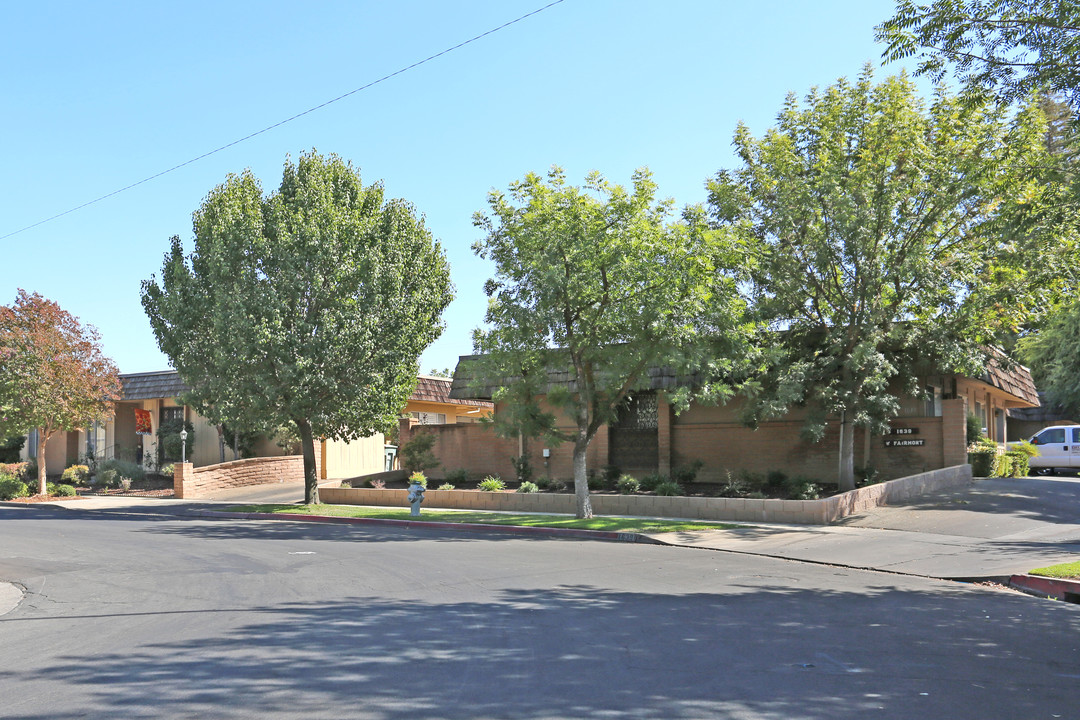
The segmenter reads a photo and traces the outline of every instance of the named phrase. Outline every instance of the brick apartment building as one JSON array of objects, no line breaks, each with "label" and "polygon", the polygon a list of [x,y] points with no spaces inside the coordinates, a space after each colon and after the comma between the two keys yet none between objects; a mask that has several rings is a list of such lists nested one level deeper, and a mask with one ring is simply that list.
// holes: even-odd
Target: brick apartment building
[{"label": "brick apartment building", "polygon": [[[698,481],[723,482],[728,472],[777,470],[826,482],[835,481],[838,469],[838,421],[830,420],[824,438],[814,444],[800,437],[806,411],[795,408],[784,417],[752,429],[739,422],[740,401],[714,406],[695,403],[677,415],[665,395],[681,382],[673,375],[656,369],[650,372],[647,386],[634,393],[616,422],[601,428],[590,445],[586,463],[593,470],[610,464],[637,476],[657,472],[668,474],[672,469],[698,461],[704,463]],[[855,429],[856,466],[870,465],[885,479],[966,463],[966,419],[969,412],[978,416],[988,437],[1004,443],[1008,409],[1037,406],[1039,402],[1029,371],[1021,366],[1006,368],[993,361],[981,378],[936,373],[922,378],[923,395],[901,398],[901,411],[886,436],[869,435],[861,428]],[[572,478],[572,447],[568,442],[553,447],[538,440],[497,438],[489,424],[419,426],[415,420],[402,419],[399,442],[406,442],[414,432],[428,432],[437,435],[434,451],[442,466],[430,473],[434,478],[461,467],[474,476],[492,474],[514,478],[513,457],[528,455],[537,474],[566,479]],[[449,397],[460,400],[491,400],[495,387],[476,387],[467,369],[476,356],[462,356],[459,362]],[[571,430],[574,424],[564,417],[559,429]],[[505,407],[495,403],[493,413],[498,414]]]}]

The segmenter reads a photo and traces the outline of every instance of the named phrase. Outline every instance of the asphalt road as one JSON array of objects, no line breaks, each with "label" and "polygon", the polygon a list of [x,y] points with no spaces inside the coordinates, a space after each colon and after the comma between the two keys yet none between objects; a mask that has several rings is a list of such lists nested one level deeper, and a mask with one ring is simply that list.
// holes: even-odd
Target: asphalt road
[{"label": "asphalt road", "polygon": [[1080,703],[1080,607],[977,586],[688,548],[351,526],[190,519],[160,511],[96,511],[0,507],[0,579],[25,585],[27,596],[15,610],[0,617],[0,716],[7,718],[589,718],[1013,718],[1073,718]]}]

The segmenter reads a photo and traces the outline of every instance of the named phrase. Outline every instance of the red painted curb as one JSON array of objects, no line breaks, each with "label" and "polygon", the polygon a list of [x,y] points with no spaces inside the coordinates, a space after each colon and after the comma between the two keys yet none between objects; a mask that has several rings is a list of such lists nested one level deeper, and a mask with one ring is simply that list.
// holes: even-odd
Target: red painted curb
[{"label": "red painted curb", "polygon": [[1053,578],[1024,574],[1010,576],[1009,586],[1028,593],[1057,598],[1062,600],[1066,598],[1066,594],[1080,598],[1080,581]]},{"label": "red painted curb", "polygon": [[637,533],[628,533],[566,528],[533,527],[523,526],[405,520],[378,518],[354,518],[285,513],[240,513],[202,510],[189,513],[199,516],[239,519],[282,520],[340,524],[361,524],[391,526],[409,528],[493,532],[527,535],[555,537],[569,537],[583,539],[658,544],[652,539]]}]

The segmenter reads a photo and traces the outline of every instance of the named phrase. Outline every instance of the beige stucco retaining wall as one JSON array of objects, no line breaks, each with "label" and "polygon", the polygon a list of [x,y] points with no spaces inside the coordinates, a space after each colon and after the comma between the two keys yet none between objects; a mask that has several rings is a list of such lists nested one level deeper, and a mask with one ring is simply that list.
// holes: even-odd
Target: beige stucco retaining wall
[{"label": "beige stucco retaining wall", "polygon": [[[821,500],[770,500],[760,499],[610,495],[595,495],[591,497],[594,512],[599,515],[618,515],[805,524],[828,524],[849,515],[881,505],[899,502],[929,492],[970,482],[972,478],[971,465],[960,465],[910,476],[862,488]],[[524,494],[456,490],[450,491],[428,490],[422,508],[467,509],[527,512],[574,513],[576,508],[574,495],[544,493]],[[320,488],[320,498],[323,503],[407,507],[406,490],[358,488]]]}]

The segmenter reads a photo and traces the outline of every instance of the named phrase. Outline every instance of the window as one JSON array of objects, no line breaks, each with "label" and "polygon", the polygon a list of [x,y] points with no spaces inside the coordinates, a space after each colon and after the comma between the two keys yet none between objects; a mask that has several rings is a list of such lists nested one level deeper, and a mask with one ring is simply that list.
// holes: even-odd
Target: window
[{"label": "window", "polygon": [[446,424],[446,415],[443,413],[419,412],[414,412],[409,413],[413,418],[418,420],[419,424],[425,425]]},{"label": "window", "polygon": [[1065,442],[1065,438],[1066,428],[1050,428],[1037,435],[1039,445],[1054,444],[1060,444]]},{"label": "window", "polygon": [[928,385],[924,387],[925,397],[925,417],[940,417],[942,414],[942,387],[935,385]]},{"label": "window", "polygon": [[86,446],[85,451],[87,456],[99,457],[103,457],[106,447],[106,429],[104,423],[94,422],[92,426],[87,429],[86,438]]},{"label": "window", "polygon": [[1074,444],[1080,444],[1080,428],[1074,428],[1072,431],[1072,438],[1071,442]]},{"label": "window", "polygon": [[184,406],[163,406],[160,410],[160,422],[163,424],[172,421],[184,421]]}]

